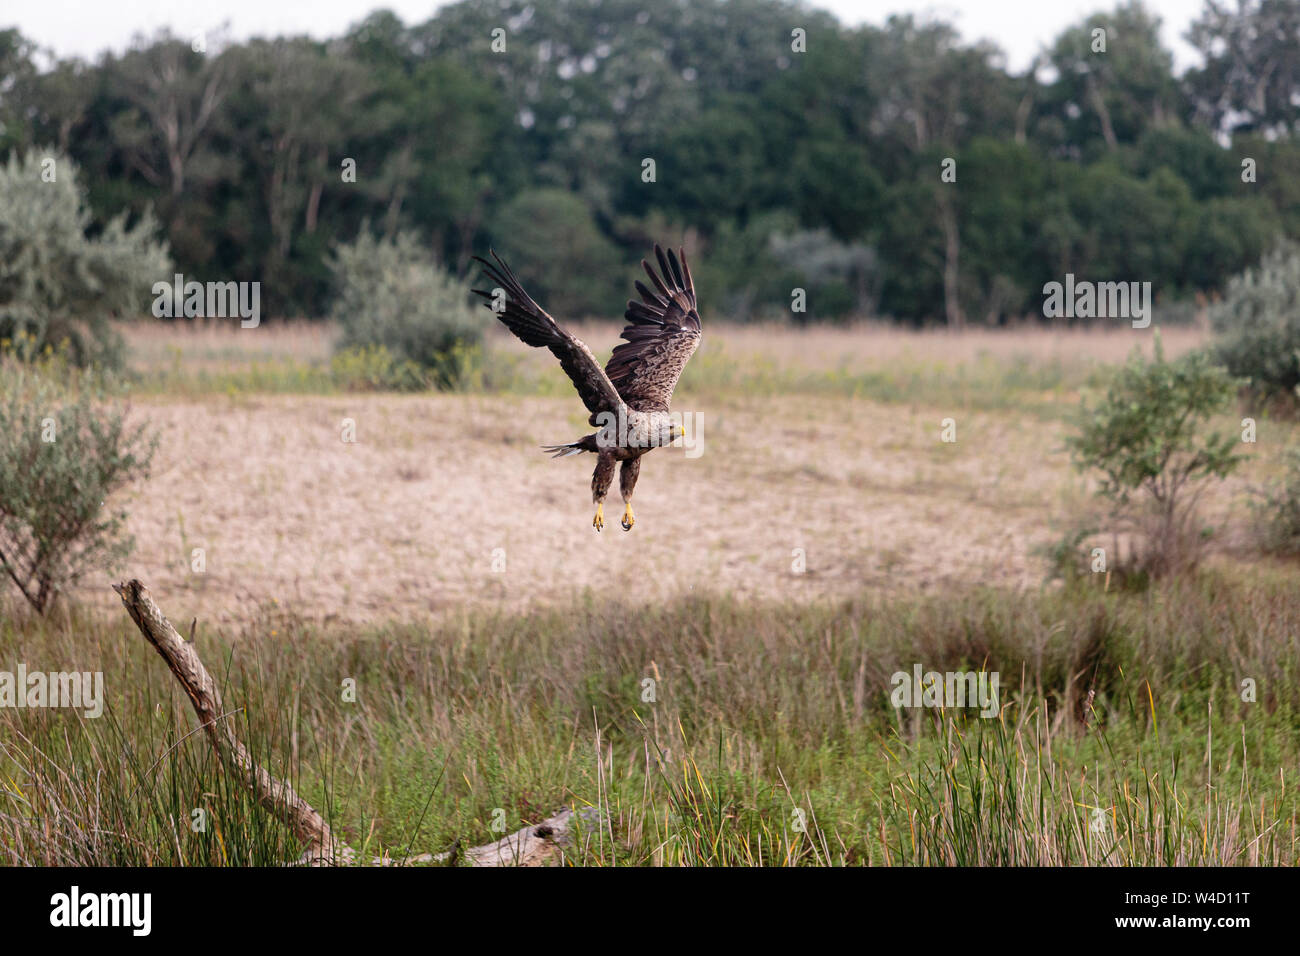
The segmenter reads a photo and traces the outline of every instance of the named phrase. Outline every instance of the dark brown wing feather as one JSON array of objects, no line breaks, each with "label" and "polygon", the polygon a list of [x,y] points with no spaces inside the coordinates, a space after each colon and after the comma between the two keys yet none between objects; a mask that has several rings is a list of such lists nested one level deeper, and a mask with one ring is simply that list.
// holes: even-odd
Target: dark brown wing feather
[{"label": "dark brown wing feather", "polygon": [[[495,264],[477,256],[472,257],[483,265],[486,276],[506,293],[504,312],[493,312],[513,334],[530,346],[548,348],[559,360],[564,371],[573,382],[585,405],[592,414],[591,424],[596,425],[595,416],[598,412],[617,410],[621,400],[616,388],[585,344],[564,329],[527,294],[507,265],[491,250]],[[474,293],[485,299],[488,307],[492,308],[494,297],[490,291],[474,289]]]},{"label": "dark brown wing feather", "polygon": [[674,389],[687,362],[700,343],[701,327],[693,284],[684,250],[680,250],[680,258],[656,244],[654,249],[662,277],[643,259],[641,263],[655,288],[649,288],[638,280],[635,286],[643,302],[629,301],[625,317],[630,323],[620,336],[627,341],[615,348],[605,371],[623,399],[630,407],[644,411],[668,411]]}]

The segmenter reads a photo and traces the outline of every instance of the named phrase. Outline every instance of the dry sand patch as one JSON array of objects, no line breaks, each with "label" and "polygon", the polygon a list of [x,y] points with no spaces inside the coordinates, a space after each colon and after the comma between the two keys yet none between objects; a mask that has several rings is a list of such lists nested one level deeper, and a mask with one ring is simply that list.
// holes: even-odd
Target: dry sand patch
[{"label": "dry sand patch", "polygon": [[[939,415],[847,398],[731,399],[703,409],[703,455],[689,459],[680,448],[657,450],[645,459],[635,499],[637,526],[626,534],[615,524],[621,508],[616,490],[606,508],[613,518],[601,535],[591,529],[590,455],[551,461],[536,446],[577,437],[587,429],[578,403],[567,399],[466,395],[277,396],[185,402],[137,401],[135,407],[161,431],[155,476],[133,490],[130,529],[138,543],[130,568],[182,614],[229,622],[268,602],[309,617],[361,621],[439,613],[471,603],[517,608],[612,592],[643,602],[700,589],[801,600],[860,592],[865,588],[935,588],[953,580],[1033,584],[1043,575],[1032,546],[1052,536],[1043,521],[1067,468],[1053,424],[1025,426],[989,415],[962,415],[956,445],[939,442]],[[795,548],[806,553],[807,574],[792,573]],[[203,548],[207,570],[191,572],[193,548]],[[356,444],[342,441],[344,419],[356,421]],[[505,572],[493,571],[494,555],[505,559]]]},{"label": "dry sand patch", "polygon": [[[155,476],[134,490],[130,526],[138,545],[129,570],[168,596],[176,614],[230,621],[272,603],[311,618],[374,622],[483,605],[519,610],[589,594],[649,602],[701,590],[801,601],[887,589],[937,590],[955,583],[1037,586],[1047,568],[1035,548],[1060,537],[1059,517],[1079,512],[1086,492],[1062,448],[1065,426],[1012,406],[982,413],[812,393],[760,395],[703,377],[679,390],[676,406],[703,415],[704,454],[688,459],[681,448],[656,451],[645,459],[635,501],[638,525],[626,535],[616,524],[622,506],[614,486],[602,535],[591,529],[590,455],[551,461],[537,446],[571,440],[589,431],[584,412],[549,354],[497,333],[490,345],[544,378],[538,395],[208,395],[184,402],[166,394],[135,401],[163,435]],[[1115,362],[1151,338],[1125,329],[914,332],[869,325],[846,329],[714,325],[705,346],[719,350],[714,369],[780,367],[813,374],[922,366],[942,374],[974,362]],[[186,370],[239,371],[253,361],[327,362],[334,330],[319,323],[295,323],[244,332],[228,327],[131,327],[136,364],[145,369],[169,360]],[[614,345],[621,322],[576,325],[575,330],[601,357]],[[1167,354],[1178,355],[1205,340],[1200,328],[1164,329]],[[1245,480],[1237,478],[1205,498],[1209,514],[1222,516]],[[939,441],[940,421],[957,417],[957,443]],[[192,548],[206,549],[206,572],[190,572]],[[357,444],[340,440],[345,417],[356,421]],[[796,548],[806,553],[806,574],[792,573]],[[98,582],[87,594],[110,605],[112,595]]]}]

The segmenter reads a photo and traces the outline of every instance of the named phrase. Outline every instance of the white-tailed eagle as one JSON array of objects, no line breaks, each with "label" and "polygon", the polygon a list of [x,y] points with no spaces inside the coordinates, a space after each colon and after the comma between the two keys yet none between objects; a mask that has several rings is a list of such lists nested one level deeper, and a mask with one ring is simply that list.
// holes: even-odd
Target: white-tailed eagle
[{"label": "white-tailed eagle", "polygon": [[621,527],[630,531],[635,521],[630,501],[639,473],[641,457],[654,447],[666,445],[684,433],[680,423],[672,420],[669,403],[683,369],[700,342],[701,326],[693,283],[684,250],[677,255],[656,245],[654,251],[659,267],[658,273],[643,259],[642,264],[654,288],[634,282],[642,302],[629,301],[625,316],[629,323],[620,335],[626,341],[615,348],[604,370],[584,343],[565,330],[526,293],[509,267],[492,251],[493,263],[475,255],[497,290],[475,290],[512,333],[531,347],[546,347],[556,355],[590,413],[589,423],[600,429],[570,444],[542,447],[559,458],[591,451],[599,456],[592,480],[593,502],[597,505],[593,525],[598,532],[604,527],[603,503],[613,479],[615,462],[620,462],[620,489],[625,506]]}]

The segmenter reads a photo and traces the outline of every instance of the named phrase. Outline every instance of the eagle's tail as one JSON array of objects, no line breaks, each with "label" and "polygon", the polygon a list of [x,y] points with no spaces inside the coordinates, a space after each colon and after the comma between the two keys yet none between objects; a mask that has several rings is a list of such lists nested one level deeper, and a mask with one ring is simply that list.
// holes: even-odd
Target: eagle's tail
[{"label": "eagle's tail", "polygon": [[589,435],[573,443],[549,446],[541,446],[544,451],[552,454],[553,458],[567,457],[588,451],[593,452],[597,451],[594,441],[595,435]]}]

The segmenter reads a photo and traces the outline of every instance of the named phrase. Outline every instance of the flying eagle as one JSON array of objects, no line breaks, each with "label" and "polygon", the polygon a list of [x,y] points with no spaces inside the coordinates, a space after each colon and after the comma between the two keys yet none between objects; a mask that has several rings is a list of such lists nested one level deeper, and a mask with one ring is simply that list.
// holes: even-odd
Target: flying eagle
[{"label": "flying eagle", "polygon": [[641,263],[655,288],[634,282],[642,302],[629,301],[625,316],[629,323],[620,336],[626,341],[615,348],[604,370],[584,343],[563,328],[526,293],[507,264],[491,251],[495,264],[475,255],[488,278],[499,287],[492,291],[473,289],[511,332],[529,346],[549,348],[574,384],[590,414],[588,423],[601,429],[570,444],[542,447],[558,458],[591,451],[599,456],[592,478],[593,501],[597,507],[592,524],[598,532],[604,527],[603,503],[613,479],[615,462],[620,462],[620,490],[626,507],[621,524],[629,532],[635,521],[630,501],[639,475],[641,457],[654,447],[666,445],[684,433],[681,425],[670,420],[670,400],[683,369],[700,342],[701,326],[693,283],[684,249],[677,255],[656,245],[653,249],[659,265],[659,274],[643,259]]}]

